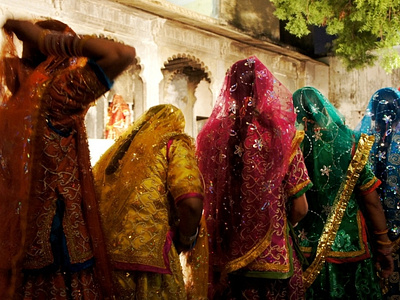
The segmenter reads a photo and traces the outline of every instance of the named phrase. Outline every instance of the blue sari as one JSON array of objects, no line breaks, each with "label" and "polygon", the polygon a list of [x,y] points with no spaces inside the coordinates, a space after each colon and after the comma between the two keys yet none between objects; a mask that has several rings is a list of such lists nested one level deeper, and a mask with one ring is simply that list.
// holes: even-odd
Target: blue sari
[{"label": "blue sari", "polygon": [[359,132],[375,136],[375,141],[371,150],[369,158],[373,170],[375,174],[382,182],[377,191],[380,196],[387,220],[389,232],[389,237],[393,243],[393,247],[395,254],[394,260],[395,269],[393,274],[389,279],[388,291],[385,295],[386,299],[395,299],[391,297],[395,295],[400,295],[400,279],[397,274],[400,272],[399,265],[400,226],[400,122],[400,92],[394,88],[382,88],[375,92],[372,96],[366,110],[364,117],[358,125],[355,130]]}]

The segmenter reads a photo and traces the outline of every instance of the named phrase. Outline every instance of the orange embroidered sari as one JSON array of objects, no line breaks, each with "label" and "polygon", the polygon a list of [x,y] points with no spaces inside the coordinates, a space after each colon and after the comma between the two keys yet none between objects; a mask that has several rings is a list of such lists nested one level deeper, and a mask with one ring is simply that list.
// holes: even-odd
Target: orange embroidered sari
[{"label": "orange embroidered sari", "polygon": [[[65,295],[64,291],[74,294],[74,287],[92,300],[90,294],[94,293],[101,298],[102,293],[106,298],[111,292],[111,281],[92,179],[88,147],[84,123],[84,117],[89,105],[109,88],[102,83],[101,71],[96,70],[96,65],[81,58],[59,59],[50,57],[31,72],[19,58],[15,56],[12,39],[8,37],[7,43],[3,48],[0,78],[2,82],[0,114],[0,133],[2,137],[0,144],[0,214],[3,224],[0,230],[0,277],[0,294],[2,299],[21,296],[45,299],[55,291]],[[60,232],[56,235],[63,240],[58,242],[64,253],[56,258],[60,252],[55,246],[55,227],[57,219]],[[72,275],[70,287],[64,277],[65,273]],[[17,291],[26,295],[14,295]],[[44,275],[50,270],[50,276]],[[48,285],[42,285],[44,279]]]}]

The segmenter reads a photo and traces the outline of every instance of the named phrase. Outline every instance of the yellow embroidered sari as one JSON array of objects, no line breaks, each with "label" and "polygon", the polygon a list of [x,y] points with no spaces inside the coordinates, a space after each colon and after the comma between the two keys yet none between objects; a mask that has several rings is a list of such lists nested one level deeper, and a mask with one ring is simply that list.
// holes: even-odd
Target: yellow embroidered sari
[{"label": "yellow embroidered sari", "polygon": [[184,127],[184,117],[180,110],[171,105],[160,105],[152,108],[130,127],[101,158],[94,168],[95,183],[100,200],[100,209],[109,253],[111,257],[119,299],[187,299],[179,257],[173,245],[174,230],[177,223],[175,203],[187,197],[203,197],[203,186],[195,157],[191,138],[183,133]]}]

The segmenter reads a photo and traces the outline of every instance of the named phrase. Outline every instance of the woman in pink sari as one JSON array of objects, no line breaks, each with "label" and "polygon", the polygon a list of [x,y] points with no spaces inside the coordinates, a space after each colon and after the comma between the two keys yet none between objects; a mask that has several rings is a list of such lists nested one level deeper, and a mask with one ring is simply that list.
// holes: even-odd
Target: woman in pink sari
[{"label": "woman in pink sari", "polygon": [[304,193],[311,185],[299,146],[303,135],[295,129],[295,114],[293,110],[292,95],[255,56],[235,63],[228,72],[219,98],[209,119],[199,134],[197,141],[199,165],[205,179],[205,197],[204,206],[209,236],[210,258],[210,280],[209,299],[304,299],[301,269],[301,264],[294,248],[294,241],[290,234],[292,224],[296,224],[307,213],[307,203]]}]

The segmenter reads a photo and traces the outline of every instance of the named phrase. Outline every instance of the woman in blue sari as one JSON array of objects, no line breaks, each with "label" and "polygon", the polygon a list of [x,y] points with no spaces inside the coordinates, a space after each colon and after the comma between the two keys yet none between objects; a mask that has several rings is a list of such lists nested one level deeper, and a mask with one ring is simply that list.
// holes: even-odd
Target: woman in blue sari
[{"label": "woman in blue sari", "polygon": [[370,153],[369,159],[375,175],[383,182],[377,190],[381,198],[387,221],[389,237],[393,245],[394,261],[395,270],[393,274],[389,279],[384,289],[386,299],[397,299],[400,294],[399,260],[400,230],[400,174],[399,170],[400,164],[400,93],[397,89],[388,87],[380,89],[373,94],[368,105],[363,118],[356,128],[356,131],[374,136],[375,140]]}]

